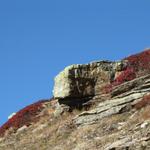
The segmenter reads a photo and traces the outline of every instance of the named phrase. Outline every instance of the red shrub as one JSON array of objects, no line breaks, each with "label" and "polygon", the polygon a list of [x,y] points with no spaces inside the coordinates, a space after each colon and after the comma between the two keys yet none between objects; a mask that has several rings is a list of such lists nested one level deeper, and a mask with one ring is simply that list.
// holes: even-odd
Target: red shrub
[{"label": "red shrub", "polygon": [[135,72],[132,68],[128,68],[120,74],[116,79],[109,84],[104,87],[103,88],[104,93],[107,94],[105,93],[110,93],[113,89],[113,87],[121,84],[127,81],[134,80],[132,79],[136,78],[136,76]]},{"label": "red shrub", "polygon": [[113,85],[112,84],[108,84],[102,88],[102,92],[105,94],[112,92]]},{"label": "red shrub", "polygon": [[10,129],[11,127],[15,130],[16,130],[21,127],[25,125],[28,126],[33,122],[35,122],[39,119],[38,118],[37,116],[42,109],[43,107],[43,103],[49,101],[47,100],[42,100],[40,101],[39,101],[24,108],[18,112],[2,126],[0,128],[0,136],[3,136],[4,135],[6,130]]},{"label": "red shrub", "polygon": [[128,68],[124,71],[114,80],[113,85],[116,86],[114,85],[119,85],[127,81],[134,80],[132,79],[136,78],[136,75],[134,69],[130,68]]},{"label": "red shrub", "polygon": [[150,73],[150,49],[145,51],[144,51],[135,55],[130,56],[124,59],[128,60],[129,66],[129,67],[133,68],[138,76],[144,75],[148,73]]},{"label": "red shrub", "polygon": [[137,77],[148,74],[150,73],[150,49],[145,51],[144,51],[140,53],[133,55],[130,56],[124,59],[125,60],[129,61],[128,62],[126,69],[127,70],[125,70],[113,81],[109,84],[107,85],[103,88],[105,94],[106,93],[110,93],[112,91],[113,87],[121,84],[128,81],[132,80]]},{"label": "red shrub", "polygon": [[143,99],[133,106],[137,109],[140,109],[148,105],[150,105],[150,94],[145,96],[144,95]]}]

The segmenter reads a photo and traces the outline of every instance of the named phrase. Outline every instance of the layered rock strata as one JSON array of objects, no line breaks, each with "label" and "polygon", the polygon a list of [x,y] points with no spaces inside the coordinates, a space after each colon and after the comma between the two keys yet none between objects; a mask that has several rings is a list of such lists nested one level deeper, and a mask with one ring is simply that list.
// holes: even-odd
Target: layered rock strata
[{"label": "layered rock strata", "polygon": [[95,123],[96,121],[100,121],[102,118],[107,117],[112,115],[129,111],[133,108],[134,110],[134,105],[140,101],[143,97],[144,95],[149,94],[150,94],[150,75],[146,75],[146,76],[141,77],[131,81],[125,83],[115,88],[113,92],[111,94],[111,98],[109,99],[107,99],[101,103],[93,109],[89,111],[86,111],[77,116],[74,120],[74,123],[77,125],[82,125]]}]

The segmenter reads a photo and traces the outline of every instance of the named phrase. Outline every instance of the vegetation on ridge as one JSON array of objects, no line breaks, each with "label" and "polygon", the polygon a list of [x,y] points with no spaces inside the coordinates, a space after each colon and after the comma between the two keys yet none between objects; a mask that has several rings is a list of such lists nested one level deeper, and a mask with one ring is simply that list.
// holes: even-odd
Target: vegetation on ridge
[{"label": "vegetation on ridge", "polygon": [[38,117],[37,115],[40,113],[43,107],[43,103],[47,102],[49,100],[43,100],[39,101],[26,107],[19,111],[11,118],[2,126],[0,128],[0,136],[3,136],[5,133],[5,131],[11,128],[13,128],[14,131],[21,127],[25,125],[28,126],[32,123],[35,122],[37,122],[39,118]]},{"label": "vegetation on ridge", "polygon": [[104,92],[107,93],[111,92],[113,88],[113,87],[134,79],[137,77],[139,77],[150,73],[150,49],[146,50],[140,53],[133,55],[130,56],[125,58],[126,59],[123,59],[127,61],[127,65],[125,69],[124,67],[124,71],[122,71],[120,75],[115,78],[112,82],[104,87]]},{"label": "vegetation on ridge", "polygon": [[[127,65],[121,73],[109,84],[105,87],[105,91],[108,93],[112,91],[114,86],[116,86],[126,82],[150,73],[150,50],[147,50],[135,55],[132,55],[124,59],[125,60],[127,61]],[[30,126],[31,124],[39,121],[40,117],[38,116],[43,109],[44,108],[43,104],[50,100],[41,100],[24,108],[21,110],[15,115],[7,121],[4,125],[0,127],[0,136],[4,136],[6,131],[12,128],[15,133],[17,130],[25,125],[26,126]],[[142,100],[137,103],[134,107],[137,109],[140,109],[148,105],[150,105],[150,95],[146,95],[148,96],[144,96]]]}]

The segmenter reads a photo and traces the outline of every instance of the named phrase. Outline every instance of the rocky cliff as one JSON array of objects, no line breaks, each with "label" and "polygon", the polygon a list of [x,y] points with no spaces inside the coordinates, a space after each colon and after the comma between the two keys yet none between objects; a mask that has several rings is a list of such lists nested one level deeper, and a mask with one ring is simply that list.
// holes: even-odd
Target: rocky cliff
[{"label": "rocky cliff", "polygon": [[78,150],[150,150],[150,48],[138,54],[132,55],[117,62],[103,61],[92,62],[88,64],[80,64],[67,67],[55,77],[55,82],[52,99],[39,101],[21,110],[9,119],[0,129],[0,150]]}]

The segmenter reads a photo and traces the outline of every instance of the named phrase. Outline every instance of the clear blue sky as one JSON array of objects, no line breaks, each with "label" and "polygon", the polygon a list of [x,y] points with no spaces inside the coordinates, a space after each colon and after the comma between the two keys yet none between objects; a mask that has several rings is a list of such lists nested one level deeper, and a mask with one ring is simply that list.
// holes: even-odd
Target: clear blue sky
[{"label": "clear blue sky", "polygon": [[0,2],[0,98],[1,102],[0,113],[0,124],[4,123],[7,119],[7,116],[13,112],[17,111],[25,106],[43,98],[49,98],[52,96],[53,80],[54,76],[66,66],[71,64],[80,63],[85,63],[90,61],[103,59],[116,60],[120,59],[126,56],[140,51],[145,48],[150,47],[150,1],[148,0],[100,0],[21,0],[4,0]]}]

